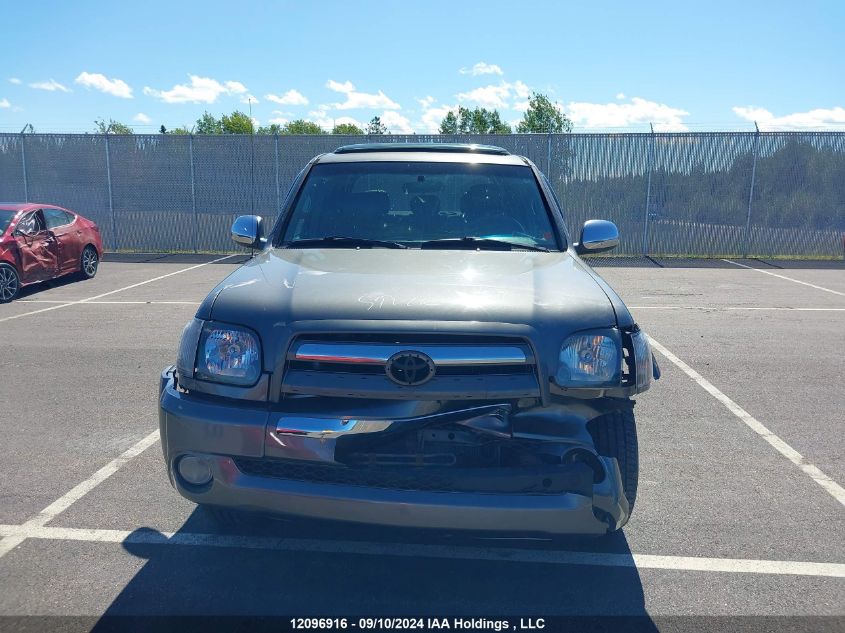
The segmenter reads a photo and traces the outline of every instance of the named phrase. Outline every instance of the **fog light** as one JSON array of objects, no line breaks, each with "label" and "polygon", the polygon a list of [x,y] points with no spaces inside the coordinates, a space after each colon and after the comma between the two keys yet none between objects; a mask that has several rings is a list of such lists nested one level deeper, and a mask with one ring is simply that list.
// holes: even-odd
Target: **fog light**
[{"label": "fog light", "polygon": [[212,474],[210,466],[207,460],[196,456],[188,455],[181,458],[178,463],[178,470],[181,477],[190,484],[198,486],[208,483],[212,478]]}]

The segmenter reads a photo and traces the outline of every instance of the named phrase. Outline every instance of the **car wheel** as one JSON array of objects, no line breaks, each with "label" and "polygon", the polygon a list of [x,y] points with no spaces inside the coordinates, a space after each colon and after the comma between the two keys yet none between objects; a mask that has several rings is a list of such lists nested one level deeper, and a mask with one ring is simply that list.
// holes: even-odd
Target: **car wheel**
[{"label": "car wheel", "polygon": [[94,247],[89,245],[83,250],[80,261],[80,277],[83,279],[91,279],[96,275],[99,263],[99,257],[97,251]]},{"label": "car wheel", "polygon": [[637,494],[638,480],[638,444],[635,417],[632,410],[626,410],[606,414],[590,421],[587,426],[599,455],[616,458],[620,469],[623,486],[623,491],[630,507],[629,514],[633,511]]},{"label": "car wheel", "polygon": [[21,286],[19,277],[17,271],[13,266],[6,264],[0,264],[0,303],[6,303],[13,300],[18,294]]}]

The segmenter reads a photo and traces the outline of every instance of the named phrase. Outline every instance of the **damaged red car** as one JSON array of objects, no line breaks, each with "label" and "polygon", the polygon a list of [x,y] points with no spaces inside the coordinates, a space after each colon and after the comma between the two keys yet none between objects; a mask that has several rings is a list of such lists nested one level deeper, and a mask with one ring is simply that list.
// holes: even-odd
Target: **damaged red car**
[{"label": "damaged red car", "polygon": [[17,296],[23,286],[73,274],[83,279],[93,278],[96,274],[103,250],[102,241],[99,229],[94,222],[69,210],[57,206],[33,203],[0,203],[0,303],[9,302]]}]

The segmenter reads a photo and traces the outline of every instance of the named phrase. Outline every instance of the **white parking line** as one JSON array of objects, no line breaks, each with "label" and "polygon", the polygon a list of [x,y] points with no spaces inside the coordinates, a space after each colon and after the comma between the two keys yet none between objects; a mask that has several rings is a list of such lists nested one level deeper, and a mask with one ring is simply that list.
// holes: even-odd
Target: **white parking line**
[{"label": "white parking line", "polygon": [[661,310],[688,310],[727,311],[801,311],[824,312],[845,312],[845,308],[817,308],[795,307],[762,307],[740,306],[690,306],[668,305],[646,305],[642,306],[630,305],[628,309],[646,310],[650,309]]},{"label": "white parking line", "polygon": [[806,282],[782,275],[771,272],[771,271],[759,269],[727,259],[722,259],[722,261],[729,263],[733,265],[776,277],[827,292],[841,296],[845,296],[845,292],[841,292]]},{"label": "white parking line", "polygon": [[[159,438],[159,431],[156,430],[139,441],[62,496],[19,527],[23,529],[34,529],[45,525],[108,478],[129,461],[157,442]],[[0,558],[20,544],[27,537],[22,535],[14,535],[0,540]]]},{"label": "white parking line", "polygon": [[213,260],[175,271],[147,280],[81,300],[67,302],[33,311],[1,318],[0,323],[28,316],[55,310],[79,304],[92,302],[114,294],[128,290],[183,273],[237,256],[237,254],[231,254]]},{"label": "white parking line", "polygon": [[155,531],[138,532],[122,530],[0,525],[0,534],[10,538],[25,538],[84,542],[232,548],[421,558],[453,559],[552,564],[731,573],[786,575],[845,578],[845,564],[789,561],[604,553],[534,549],[500,548],[432,544],[386,543],[191,533],[163,533]]},{"label": "white parking line", "polygon": [[16,303],[32,303],[63,304],[68,303],[70,304],[83,303],[87,305],[200,305],[201,302],[191,301],[161,301],[157,300],[141,301],[104,301],[82,300],[75,300],[70,302],[66,300],[46,300],[24,299],[22,300],[17,300]]},{"label": "white parking line", "polygon": [[721,403],[732,413],[761,437],[783,456],[796,465],[845,507],[845,489],[814,465],[806,461],[802,455],[736,403],[696,371],[650,336],[651,347],[656,350],[685,373]]}]

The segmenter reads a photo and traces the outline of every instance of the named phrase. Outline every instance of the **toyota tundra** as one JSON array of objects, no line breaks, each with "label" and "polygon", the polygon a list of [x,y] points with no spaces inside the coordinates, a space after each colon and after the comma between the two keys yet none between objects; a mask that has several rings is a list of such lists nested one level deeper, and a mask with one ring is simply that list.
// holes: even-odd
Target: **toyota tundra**
[{"label": "toyota tundra", "polygon": [[493,146],[395,143],[346,146],[312,159],[296,178],[271,229],[257,216],[240,216],[232,226],[233,241],[254,251],[255,255],[212,290],[183,331],[176,363],[160,376],[160,432],[167,472],[177,492],[221,517],[251,512],[382,525],[519,534],[603,534],[620,529],[629,519],[637,494],[638,450],[633,398],[660,376],[646,337],[618,296],[580,256],[610,250],[619,243],[616,225],[602,219],[585,222],[574,241],[565,227],[565,214],[550,183],[531,161]]}]

